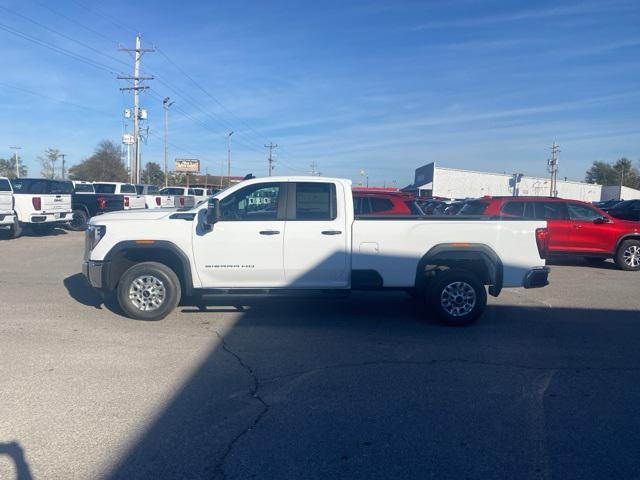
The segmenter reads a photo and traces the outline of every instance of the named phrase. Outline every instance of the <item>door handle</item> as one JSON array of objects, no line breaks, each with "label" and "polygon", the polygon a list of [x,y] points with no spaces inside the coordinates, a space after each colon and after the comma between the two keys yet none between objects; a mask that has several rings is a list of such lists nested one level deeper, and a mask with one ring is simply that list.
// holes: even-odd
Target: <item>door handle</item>
[{"label": "door handle", "polygon": [[324,235],[340,235],[342,232],[343,231],[333,230],[328,230],[320,232]]},{"label": "door handle", "polygon": [[263,231],[258,232],[262,235],[276,235],[280,234],[280,231],[272,230],[267,230]]},{"label": "door handle", "polygon": [[575,224],[574,227],[575,228],[580,229],[578,228],[582,228],[582,225],[578,224]]}]

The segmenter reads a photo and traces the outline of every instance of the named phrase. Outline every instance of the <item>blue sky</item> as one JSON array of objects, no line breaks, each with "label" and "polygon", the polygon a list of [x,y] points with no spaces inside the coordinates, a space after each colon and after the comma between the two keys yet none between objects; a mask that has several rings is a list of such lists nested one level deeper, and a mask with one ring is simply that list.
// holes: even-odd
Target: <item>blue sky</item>
[{"label": "blue sky", "polygon": [[[149,112],[150,137],[143,149],[143,161],[163,161],[161,98],[169,96],[176,102],[171,113],[170,158],[196,156],[211,173],[218,173],[226,156],[225,132],[233,129],[233,174],[267,173],[265,142],[278,143],[276,174],[307,173],[313,160],[323,174],[357,179],[364,168],[373,184],[410,184],[415,167],[434,160],[447,167],[544,175],[551,142],[560,143],[560,175],[579,180],[593,160],[640,159],[640,3],[636,0],[554,2],[456,1],[183,1],[93,2],[89,0],[5,0],[0,2],[0,49],[3,66],[0,83],[0,157],[12,154],[8,146],[18,144],[32,175],[40,172],[35,158],[48,146],[61,149],[71,164],[89,155],[100,139],[120,140],[123,130],[122,109],[131,105],[131,96],[118,91],[126,83],[114,78],[118,73],[131,74],[131,60],[117,45],[132,46],[136,30],[143,34],[143,45],[159,49],[143,58],[143,73],[155,75],[141,101]],[[73,59],[35,42],[79,55]]]}]

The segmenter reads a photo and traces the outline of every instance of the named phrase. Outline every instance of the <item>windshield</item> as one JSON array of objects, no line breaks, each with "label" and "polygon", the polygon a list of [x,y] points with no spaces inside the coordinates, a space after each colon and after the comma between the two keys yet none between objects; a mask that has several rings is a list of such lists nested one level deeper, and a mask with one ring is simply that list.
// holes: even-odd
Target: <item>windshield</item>
[{"label": "windshield", "polygon": [[460,210],[459,213],[461,215],[482,215],[486,209],[489,203],[478,201],[467,202]]}]

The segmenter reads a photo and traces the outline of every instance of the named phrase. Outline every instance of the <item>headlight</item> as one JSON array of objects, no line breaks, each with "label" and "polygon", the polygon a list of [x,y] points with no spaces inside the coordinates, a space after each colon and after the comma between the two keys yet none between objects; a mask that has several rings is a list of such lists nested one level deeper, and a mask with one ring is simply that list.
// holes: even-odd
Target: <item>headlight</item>
[{"label": "headlight", "polygon": [[104,236],[106,232],[106,226],[102,225],[89,225],[86,231],[87,239],[88,243],[89,251],[93,250],[95,247]]}]

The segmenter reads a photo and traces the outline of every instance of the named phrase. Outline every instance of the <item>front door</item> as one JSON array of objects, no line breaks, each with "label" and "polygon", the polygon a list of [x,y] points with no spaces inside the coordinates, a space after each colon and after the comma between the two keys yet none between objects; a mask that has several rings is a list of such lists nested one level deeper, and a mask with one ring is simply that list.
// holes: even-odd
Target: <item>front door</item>
[{"label": "front door", "polygon": [[283,258],[283,245],[285,230],[285,222],[284,218],[286,201],[283,184],[275,183],[248,185],[220,199],[220,221],[214,224],[212,230],[207,232],[202,227],[202,214],[196,223],[193,243],[194,255],[198,273],[204,288],[257,288],[280,287],[285,285]]},{"label": "front door", "polygon": [[293,288],[339,288],[348,286],[350,267],[348,263],[348,247],[350,243],[350,232],[347,226],[344,197],[351,192],[344,192],[341,184],[318,182],[297,182],[288,184],[289,193],[288,198],[287,221],[284,248],[284,260],[286,285]]}]

